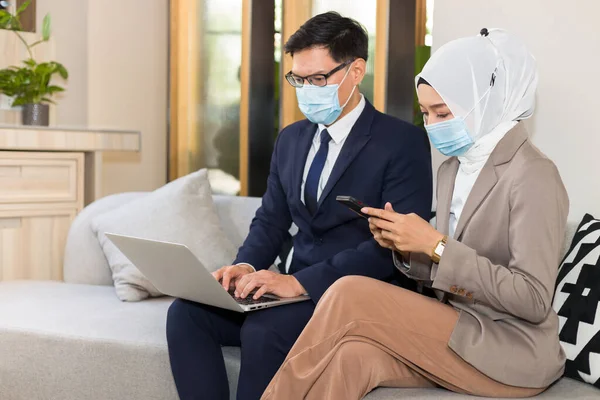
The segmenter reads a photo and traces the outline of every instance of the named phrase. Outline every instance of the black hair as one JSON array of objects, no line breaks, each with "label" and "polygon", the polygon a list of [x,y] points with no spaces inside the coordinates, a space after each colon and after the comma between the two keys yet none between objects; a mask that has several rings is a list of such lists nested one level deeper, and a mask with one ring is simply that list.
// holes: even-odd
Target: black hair
[{"label": "black hair", "polygon": [[419,77],[419,79],[417,83],[417,87],[422,84],[424,84],[428,86],[431,86],[426,80],[421,77]]},{"label": "black hair", "polygon": [[307,49],[317,47],[328,48],[331,57],[337,62],[340,63],[360,58],[367,60],[368,56],[368,35],[366,29],[358,22],[350,18],[342,17],[338,12],[327,12],[318,15],[310,19],[301,26],[288,40],[284,46],[285,53],[293,55],[297,52]]}]

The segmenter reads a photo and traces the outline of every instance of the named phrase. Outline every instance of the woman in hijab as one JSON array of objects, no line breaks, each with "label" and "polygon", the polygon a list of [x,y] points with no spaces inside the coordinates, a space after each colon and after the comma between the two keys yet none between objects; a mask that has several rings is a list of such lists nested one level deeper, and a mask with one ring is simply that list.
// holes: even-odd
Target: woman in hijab
[{"label": "woman in hijab", "polygon": [[389,203],[382,209],[368,208],[370,228],[379,245],[393,250],[396,268],[436,294],[437,299],[364,277],[346,277],[335,283],[321,299],[312,318],[264,394],[262,399],[359,399],[377,386],[413,388],[440,386],[459,393],[492,397],[529,397],[538,394],[562,376],[565,358],[558,339],[559,320],[551,305],[568,211],[568,198],[556,166],[530,142],[522,121],[533,114],[537,75],[534,59],[519,40],[502,30],[484,31],[478,36],[454,40],[438,50],[416,78],[418,96],[429,137],[437,150],[450,157],[438,170],[436,228],[417,216],[396,214]]}]

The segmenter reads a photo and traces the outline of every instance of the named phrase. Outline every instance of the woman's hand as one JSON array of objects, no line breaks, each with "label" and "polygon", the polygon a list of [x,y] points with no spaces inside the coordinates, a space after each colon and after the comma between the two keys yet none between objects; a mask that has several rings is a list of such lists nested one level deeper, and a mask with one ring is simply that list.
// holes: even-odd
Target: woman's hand
[{"label": "woman's hand", "polygon": [[[373,223],[371,218],[369,221],[369,228],[374,238],[381,247],[386,248],[392,250],[397,250],[392,241],[383,238],[383,231]],[[385,208],[388,212],[389,211],[393,212],[393,209],[390,203],[386,203]]]},{"label": "woman's hand", "polygon": [[[379,234],[376,238],[377,242],[384,247],[390,248],[386,246],[393,243],[393,249],[402,252],[418,252],[431,256],[435,247],[444,236],[434,228],[426,221],[414,213],[406,215],[394,212],[390,203],[386,203],[385,209],[363,208],[362,212],[371,216],[369,223],[371,232]],[[382,243],[386,243],[385,247]]]}]

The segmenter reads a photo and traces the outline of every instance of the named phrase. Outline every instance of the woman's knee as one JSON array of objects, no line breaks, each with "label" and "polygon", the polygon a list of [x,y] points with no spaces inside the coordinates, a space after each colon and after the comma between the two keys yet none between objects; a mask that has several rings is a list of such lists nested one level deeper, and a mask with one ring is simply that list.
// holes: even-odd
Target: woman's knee
[{"label": "woman's knee", "polygon": [[339,279],[332,285],[328,289],[319,301],[318,306],[322,307],[326,306],[329,307],[335,304],[346,306],[354,304],[360,301],[363,295],[366,295],[369,290],[369,285],[374,282],[378,282],[373,279],[361,276],[346,276]]},{"label": "woman's knee", "polygon": [[333,283],[325,293],[324,297],[326,296],[333,297],[340,296],[344,296],[352,291],[361,290],[367,282],[368,282],[372,279],[361,276],[344,276]]}]

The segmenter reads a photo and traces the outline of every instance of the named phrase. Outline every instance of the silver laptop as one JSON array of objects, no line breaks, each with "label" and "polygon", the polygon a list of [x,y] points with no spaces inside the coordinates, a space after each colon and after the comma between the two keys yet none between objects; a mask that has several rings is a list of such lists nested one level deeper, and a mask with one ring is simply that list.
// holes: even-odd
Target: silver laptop
[{"label": "silver laptop", "polygon": [[202,264],[198,259],[185,245],[145,239],[108,233],[106,235],[117,247],[145,276],[159,291],[167,295],[238,312],[248,312],[303,301],[309,300],[309,296],[302,296],[291,298],[280,298],[276,296],[267,294],[256,300],[250,295],[245,299],[234,298],[233,293],[225,290],[222,286]]}]

